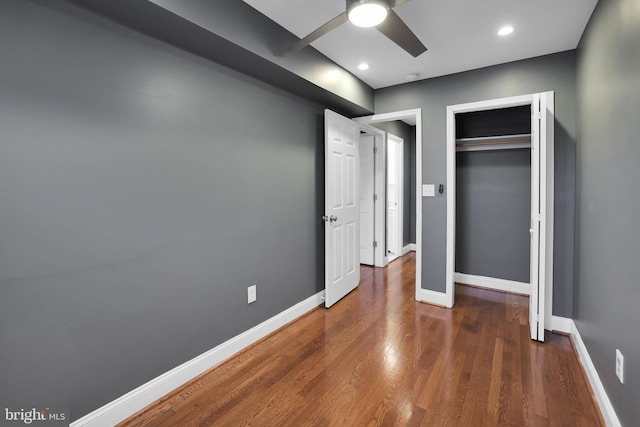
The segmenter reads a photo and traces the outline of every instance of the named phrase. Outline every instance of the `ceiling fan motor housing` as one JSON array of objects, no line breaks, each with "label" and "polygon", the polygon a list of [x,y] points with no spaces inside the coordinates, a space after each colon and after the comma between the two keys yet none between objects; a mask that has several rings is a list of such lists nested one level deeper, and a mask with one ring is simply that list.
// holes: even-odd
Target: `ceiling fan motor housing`
[{"label": "ceiling fan motor housing", "polygon": [[355,7],[355,5],[361,4],[365,4],[369,3],[374,4],[379,4],[387,8],[391,7],[389,1],[385,0],[346,0],[346,7],[348,12],[352,6]]},{"label": "ceiling fan motor housing", "polygon": [[386,0],[346,0],[346,11],[349,21],[358,26],[365,27],[369,27],[377,25],[385,19],[388,11],[391,7],[390,3]]}]

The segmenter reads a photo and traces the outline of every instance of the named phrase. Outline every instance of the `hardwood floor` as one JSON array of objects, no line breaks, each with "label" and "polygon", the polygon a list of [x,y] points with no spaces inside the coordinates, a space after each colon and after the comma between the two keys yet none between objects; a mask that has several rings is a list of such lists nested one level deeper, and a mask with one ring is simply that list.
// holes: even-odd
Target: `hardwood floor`
[{"label": "hardwood floor", "polygon": [[544,344],[530,341],[527,321],[529,299],[525,297],[458,285],[454,310],[414,302],[415,255],[411,253],[391,263],[387,269],[363,267],[360,287],[330,309],[318,308],[172,393],[119,425],[124,426],[231,426],[246,425],[269,426],[357,426],[390,425],[405,426],[605,426],[568,337],[549,333]]}]

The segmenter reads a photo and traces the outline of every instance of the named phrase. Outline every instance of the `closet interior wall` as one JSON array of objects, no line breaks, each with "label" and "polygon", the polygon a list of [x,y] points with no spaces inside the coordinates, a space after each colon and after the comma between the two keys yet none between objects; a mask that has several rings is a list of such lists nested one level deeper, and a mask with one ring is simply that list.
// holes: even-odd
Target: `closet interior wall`
[{"label": "closet interior wall", "polygon": [[[530,256],[531,170],[530,134],[531,130],[531,107],[525,106],[456,114],[456,139],[466,148],[457,148],[456,165],[456,237],[455,272],[464,274],[529,283]],[[507,135],[519,135],[515,141],[499,138],[487,145],[486,137],[501,137]],[[507,148],[505,142],[512,145]]]}]

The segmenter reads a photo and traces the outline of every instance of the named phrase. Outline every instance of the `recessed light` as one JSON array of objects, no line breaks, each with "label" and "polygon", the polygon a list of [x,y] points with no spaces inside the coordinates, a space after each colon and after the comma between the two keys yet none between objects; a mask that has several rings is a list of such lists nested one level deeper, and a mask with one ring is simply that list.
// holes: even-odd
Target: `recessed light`
[{"label": "recessed light", "polygon": [[514,31],[513,27],[509,26],[504,26],[498,31],[498,35],[503,36],[509,35],[510,34]]},{"label": "recessed light", "polygon": [[358,66],[359,69],[365,71],[363,70],[368,70],[370,67],[368,63],[363,63],[365,62],[361,63]]},{"label": "recessed light", "polygon": [[415,81],[419,78],[419,74],[417,73],[410,73],[412,74],[408,74],[405,78],[406,81],[409,82]]}]

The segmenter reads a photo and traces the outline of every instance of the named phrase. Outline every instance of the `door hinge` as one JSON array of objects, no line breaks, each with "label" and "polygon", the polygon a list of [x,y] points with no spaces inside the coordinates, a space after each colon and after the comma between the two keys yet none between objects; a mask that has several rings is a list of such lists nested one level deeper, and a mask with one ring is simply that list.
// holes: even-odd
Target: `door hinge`
[{"label": "door hinge", "polygon": [[373,245],[374,248],[377,247],[377,241],[375,241],[374,240]]},{"label": "door hinge", "polygon": [[377,154],[378,150],[378,148],[374,146],[373,150],[374,154]]},{"label": "door hinge", "polygon": [[377,201],[378,197],[375,193],[373,196],[373,200],[376,201]]},{"label": "door hinge", "polygon": [[542,215],[540,214],[535,214],[532,216],[533,220],[534,220],[538,222],[542,222]]}]

